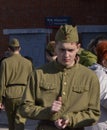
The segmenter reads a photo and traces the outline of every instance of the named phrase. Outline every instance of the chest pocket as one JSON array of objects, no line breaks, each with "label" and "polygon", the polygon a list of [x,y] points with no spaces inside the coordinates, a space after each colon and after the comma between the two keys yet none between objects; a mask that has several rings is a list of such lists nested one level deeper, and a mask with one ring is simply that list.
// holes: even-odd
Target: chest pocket
[{"label": "chest pocket", "polygon": [[47,83],[40,83],[40,90],[43,91],[48,92],[46,93],[50,92],[48,93],[55,92],[56,85],[55,84]]},{"label": "chest pocket", "polygon": [[82,85],[81,86],[77,86],[79,87],[76,86],[75,85],[72,89],[73,92],[80,93],[88,92],[89,90],[89,85],[84,85],[86,86]]}]

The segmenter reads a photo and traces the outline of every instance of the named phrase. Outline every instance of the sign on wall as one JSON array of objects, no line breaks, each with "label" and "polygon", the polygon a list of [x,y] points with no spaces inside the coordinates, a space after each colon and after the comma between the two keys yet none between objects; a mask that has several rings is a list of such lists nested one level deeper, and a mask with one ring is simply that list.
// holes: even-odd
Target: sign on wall
[{"label": "sign on wall", "polygon": [[57,28],[61,25],[68,24],[72,24],[71,17],[67,16],[55,17],[49,16],[45,18],[45,21],[46,27],[51,28]]}]

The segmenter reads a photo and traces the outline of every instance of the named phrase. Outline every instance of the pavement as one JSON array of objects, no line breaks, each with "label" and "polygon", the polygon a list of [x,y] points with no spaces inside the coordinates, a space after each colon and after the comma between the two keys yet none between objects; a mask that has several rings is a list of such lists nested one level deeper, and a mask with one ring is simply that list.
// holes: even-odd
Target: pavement
[{"label": "pavement", "polygon": [[[6,113],[5,111],[0,111],[0,130],[8,130],[8,123]],[[25,130],[35,130],[35,129],[37,125],[37,121],[28,119],[25,125]]]}]

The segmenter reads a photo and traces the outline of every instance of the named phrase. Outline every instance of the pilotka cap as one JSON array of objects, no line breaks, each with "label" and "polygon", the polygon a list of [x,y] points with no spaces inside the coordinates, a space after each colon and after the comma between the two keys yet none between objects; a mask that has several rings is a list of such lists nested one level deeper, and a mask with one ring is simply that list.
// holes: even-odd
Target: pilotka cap
[{"label": "pilotka cap", "polygon": [[78,42],[79,40],[77,28],[76,26],[68,25],[67,24],[60,26],[60,27],[56,34],[55,39],[56,42],[69,43]]},{"label": "pilotka cap", "polygon": [[20,45],[19,40],[15,38],[11,40],[9,44],[10,47],[19,47]]}]

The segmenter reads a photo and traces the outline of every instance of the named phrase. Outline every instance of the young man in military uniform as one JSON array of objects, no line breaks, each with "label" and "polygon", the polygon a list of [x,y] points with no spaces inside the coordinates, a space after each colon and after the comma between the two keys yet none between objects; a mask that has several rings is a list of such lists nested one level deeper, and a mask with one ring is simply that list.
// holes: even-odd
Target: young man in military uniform
[{"label": "young man in military uniform", "polygon": [[17,110],[22,99],[23,94],[25,89],[27,85],[27,80],[29,75],[32,71],[32,66],[31,62],[22,56],[21,57],[20,50],[21,48],[18,39],[14,38],[9,44],[9,50],[11,54],[12,55],[7,58],[6,58],[1,62],[0,75],[0,107],[2,110],[3,106],[2,101],[2,97],[4,97],[5,101],[5,107],[8,119],[9,126],[9,130],[24,130],[24,126],[26,119],[21,116]]},{"label": "young man in military uniform", "polygon": [[99,90],[100,88],[98,79],[94,72],[93,72],[86,67],[80,64],[76,61],[76,55],[80,47],[80,45],[78,42],[78,35],[76,26],[74,27],[71,25],[62,25],[56,34],[55,41],[56,41],[56,45],[55,50],[57,55],[57,59],[39,68],[35,71],[33,72],[29,78],[29,81],[28,86],[24,94],[23,101],[20,107],[20,111],[23,116],[29,118],[36,120],[40,120],[37,130],[57,130],[61,129],[68,130],[84,130],[84,127],[87,126],[94,124],[99,118],[100,114],[100,109]]}]

